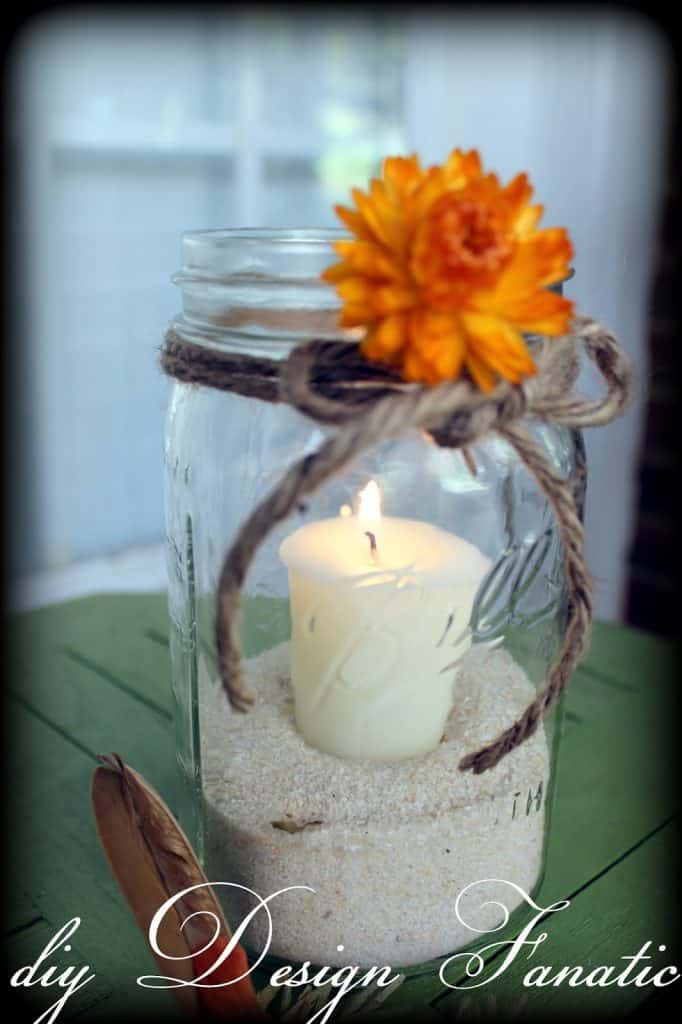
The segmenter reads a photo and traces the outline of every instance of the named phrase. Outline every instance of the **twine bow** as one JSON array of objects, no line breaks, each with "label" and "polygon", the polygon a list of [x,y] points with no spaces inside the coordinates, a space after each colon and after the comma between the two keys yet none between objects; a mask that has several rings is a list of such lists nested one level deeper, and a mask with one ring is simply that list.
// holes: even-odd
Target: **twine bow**
[{"label": "twine bow", "polygon": [[[538,374],[516,386],[502,380],[492,393],[483,393],[463,379],[429,388],[405,383],[392,371],[366,362],[352,343],[315,341],[296,347],[285,362],[259,359],[195,345],[169,330],[161,360],[164,371],[177,379],[273,401],[285,401],[319,423],[336,425],[338,429],[316,452],[296,461],[242,524],[224,558],[217,593],[216,635],[219,675],[233,709],[246,712],[254,702],[242,674],[239,612],[242,587],[256,552],[275,526],[288,518],[306,497],[363,451],[414,428],[428,432],[439,445],[460,450],[494,433],[514,448],[553,508],[563,547],[570,615],[563,643],[541,691],[510,727],[487,745],[463,758],[458,767],[478,774],[495,766],[503,757],[529,737],[560,696],[587,644],[592,612],[591,585],[585,562],[583,531],[571,484],[556,471],[540,446],[521,424],[527,415],[577,428],[607,424],[624,410],[633,392],[632,365],[614,335],[591,317],[575,318],[570,335],[557,339],[541,339],[535,352]],[[603,397],[589,401],[572,392],[577,378],[581,343],[601,373],[606,387]]]}]

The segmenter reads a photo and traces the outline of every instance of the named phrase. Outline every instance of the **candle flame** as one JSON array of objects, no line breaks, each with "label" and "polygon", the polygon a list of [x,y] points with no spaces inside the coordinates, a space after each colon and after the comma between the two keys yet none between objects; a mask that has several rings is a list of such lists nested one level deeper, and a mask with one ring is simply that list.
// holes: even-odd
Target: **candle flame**
[{"label": "candle flame", "polygon": [[368,525],[381,523],[381,493],[378,484],[372,479],[359,494],[358,518],[361,523]]}]

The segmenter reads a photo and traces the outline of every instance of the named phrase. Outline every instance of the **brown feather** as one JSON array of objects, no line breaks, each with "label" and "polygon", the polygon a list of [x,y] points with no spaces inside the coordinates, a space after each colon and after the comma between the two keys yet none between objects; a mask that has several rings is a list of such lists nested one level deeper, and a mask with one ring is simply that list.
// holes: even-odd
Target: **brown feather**
[{"label": "brown feather", "polygon": [[[101,756],[102,766],[95,770],[92,782],[92,801],[99,838],[111,869],[143,933],[147,938],[152,917],[170,897],[191,886],[202,885],[174,904],[175,914],[166,913],[158,929],[158,946],[169,956],[187,958],[172,962],[172,975],[189,982],[196,977],[198,964],[191,958],[215,936],[217,919],[220,926],[221,949],[232,935],[219,903],[205,876],[190,844],[167,806],[154,789],[116,754]],[[210,993],[213,1006],[222,996],[224,1004],[223,1020],[242,1019],[245,1007],[250,1007],[263,1018],[250,978],[221,989],[204,990],[179,986],[171,990],[186,1011],[203,1014],[206,1008],[202,992]],[[163,974],[168,973],[168,961],[153,954]],[[229,960],[220,969],[220,980],[226,982],[225,971]],[[243,964],[247,962],[242,949],[237,947],[242,956],[233,958]],[[201,974],[210,965],[203,954]],[[236,1019],[230,1011],[239,1007],[240,1017]],[[197,914],[181,929],[182,922],[192,914]]]}]

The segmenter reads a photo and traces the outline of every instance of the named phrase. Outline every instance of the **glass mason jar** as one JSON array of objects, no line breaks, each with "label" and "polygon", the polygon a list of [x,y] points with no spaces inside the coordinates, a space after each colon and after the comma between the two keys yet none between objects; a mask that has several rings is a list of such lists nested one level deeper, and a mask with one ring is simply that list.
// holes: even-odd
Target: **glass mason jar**
[{"label": "glass mason jar", "polygon": [[[499,924],[499,900],[511,911],[523,901],[510,882],[532,896],[541,880],[555,773],[560,706],[542,722],[535,734],[480,776],[458,771],[458,761],[509,726],[541,687],[566,627],[567,605],[561,546],[550,506],[510,445],[494,437],[470,448],[475,475],[460,451],[441,448],[423,432],[410,431],[361,455],[307,500],[294,519],[278,526],[259,550],[244,586],[241,623],[246,676],[257,702],[246,715],[231,710],[218,678],[214,633],[216,587],[223,556],[242,521],[293,461],[316,450],[329,431],[289,406],[175,381],[168,414],[165,450],[167,534],[173,689],[180,784],[179,817],[214,883],[234,928],[260,898],[273,897],[270,954],[288,961],[411,968],[464,947]],[[335,325],[339,300],[318,274],[335,259],[331,244],[339,231],[193,231],[183,235],[182,312],[173,323],[174,331],[188,342],[281,360],[297,345],[312,338],[355,339]],[[529,421],[526,426],[541,443],[554,467],[581,487],[583,459],[581,436],[558,425]],[[247,948],[260,952],[268,938],[268,918],[261,909],[244,935]],[[360,493],[380,495],[381,512],[357,506]]]}]

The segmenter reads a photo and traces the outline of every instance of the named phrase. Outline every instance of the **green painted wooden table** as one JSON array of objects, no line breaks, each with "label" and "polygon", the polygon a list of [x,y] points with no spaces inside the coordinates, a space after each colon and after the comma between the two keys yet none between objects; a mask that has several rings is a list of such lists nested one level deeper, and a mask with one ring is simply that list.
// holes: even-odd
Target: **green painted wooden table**
[{"label": "green painted wooden table", "polygon": [[[89,964],[96,977],[68,1001],[58,1020],[178,1019],[179,1014],[169,994],[141,989],[134,981],[142,973],[155,973],[155,964],[101,855],[90,810],[89,786],[97,754],[114,750],[144,775],[173,806],[174,774],[166,604],[164,595],[112,595],[73,601],[14,617],[9,624],[10,650],[7,682],[11,739],[6,780],[8,893],[5,910],[9,970],[31,963],[62,924],[76,916],[82,919],[70,953],[55,954],[50,964]],[[532,961],[517,959],[502,976],[475,995],[447,989],[434,972],[409,977],[374,1019],[394,1019],[400,1010],[411,1020],[454,1020],[489,1012],[493,995],[497,1017],[590,1019],[625,1015],[656,995],[651,987],[548,987],[523,989],[522,976],[535,964],[625,967],[622,957],[634,955],[648,939],[656,968],[675,963],[677,904],[672,896],[676,789],[673,780],[675,745],[668,737],[676,672],[674,647],[640,631],[596,623],[590,652],[572,681],[566,702],[556,798],[546,872],[538,900],[542,906],[569,897],[571,906],[542,923],[548,937]],[[33,1020],[58,997],[54,990],[37,986],[26,990],[26,1020]]]}]

